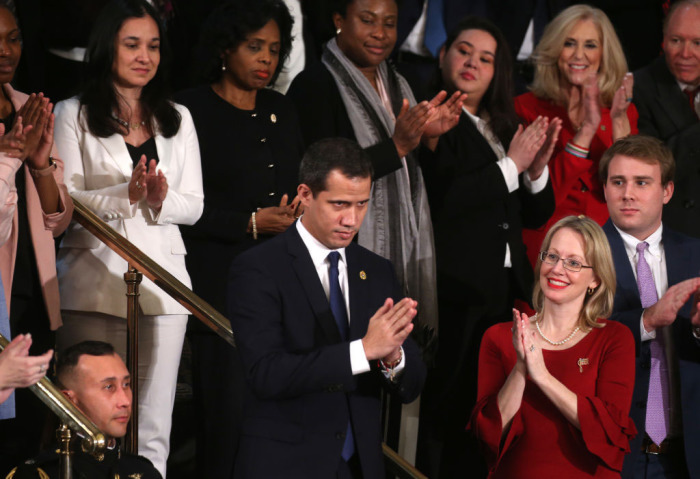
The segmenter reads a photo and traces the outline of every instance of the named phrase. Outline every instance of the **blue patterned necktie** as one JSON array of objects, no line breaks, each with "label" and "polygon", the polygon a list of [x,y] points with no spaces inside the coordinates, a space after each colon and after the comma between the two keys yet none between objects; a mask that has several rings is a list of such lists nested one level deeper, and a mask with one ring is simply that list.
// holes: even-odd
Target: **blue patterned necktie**
[{"label": "blue patterned necktie", "polygon": [[[338,265],[340,257],[340,253],[336,251],[331,251],[328,256],[328,260],[330,264],[329,273],[329,284],[330,282],[329,300],[330,306],[342,340],[347,342],[349,335],[349,324],[346,303],[340,286]],[[354,441],[351,422],[348,420],[347,431],[341,455],[346,462],[352,457],[355,451]]]},{"label": "blue patterned necktie", "polygon": [[443,0],[428,0],[426,15],[424,45],[429,50],[433,57],[437,58],[440,49],[447,37],[443,15]]},{"label": "blue patterned necktie", "polygon": [[[4,288],[0,277],[0,332],[9,342],[11,339],[9,316],[5,299]],[[15,416],[15,397],[14,392],[0,405],[0,420],[14,418]]]},{"label": "blue patterned necktie", "polygon": [[[656,339],[651,340],[650,345],[651,359],[649,385],[646,412],[646,431],[652,441],[659,446],[667,435],[669,420],[669,394],[668,371],[663,338],[663,333],[662,329],[656,329]],[[648,263],[644,257],[644,253],[648,248],[648,243],[642,242],[637,245],[637,281],[642,307],[647,308],[653,305],[658,301],[658,297],[652,273]]]}]

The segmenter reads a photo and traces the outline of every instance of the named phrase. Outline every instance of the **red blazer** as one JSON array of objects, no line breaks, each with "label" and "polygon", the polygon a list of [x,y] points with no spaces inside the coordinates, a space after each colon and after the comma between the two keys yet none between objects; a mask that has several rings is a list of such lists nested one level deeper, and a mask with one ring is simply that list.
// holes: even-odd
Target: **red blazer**
[{"label": "red blazer", "polygon": [[[0,237],[5,237],[9,228],[9,237],[0,248],[0,272],[2,276],[8,311],[10,310],[11,294],[17,247],[18,214],[16,208],[17,197],[15,185],[15,174],[20,167],[25,168],[27,213],[32,242],[37,263],[38,274],[42,289],[43,297],[50,322],[51,329],[56,330],[62,323],[60,313],[60,302],[56,266],[54,238],[64,232],[71,220],[73,211],[73,204],[63,181],[63,162],[58,157],[55,145],[52,149],[52,156],[58,165],[53,174],[59,191],[60,205],[58,212],[48,215],[42,211],[39,197],[27,164],[4,156],[0,160],[0,181],[9,186],[10,192],[0,215]],[[18,111],[26,101],[29,95],[15,91],[8,83],[1,86]]]},{"label": "red blazer", "polygon": [[[574,138],[576,131],[569,119],[566,109],[547,100],[537,98],[533,93],[526,93],[515,98],[515,111],[527,126],[541,115],[550,118],[558,117],[562,119],[563,125],[552,158],[549,163],[550,174],[556,203],[555,212],[547,223],[541,229],[523,229],[523,239],[527,249],[528,256],[533,265],[545,234],[554,223],[565,216],[583,214],[590,217],[602,226],[607,220],[609,216],[604,197],[602,185],[598,179],[598,165],[603,152],[613,144],[610,108],[601,107],[601,121],[597,132],[591,144],[588,158],[579,158],[564,151],[565,145]],[[635,105],[631,104],[627,111],[632,134],[638,134],[637,122],[638,114]]]}]

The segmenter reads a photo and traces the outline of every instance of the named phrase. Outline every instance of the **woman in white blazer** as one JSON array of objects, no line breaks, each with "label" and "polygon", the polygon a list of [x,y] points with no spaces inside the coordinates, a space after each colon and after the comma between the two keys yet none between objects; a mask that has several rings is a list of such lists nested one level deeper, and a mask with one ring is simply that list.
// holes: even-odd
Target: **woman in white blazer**
[{"label": "woman in white blazer", "polygon": [[[80,96],[60,103],[56,107],[55,143],[65,160],[65,181],[70,193],[187,286],[191,283],[185,267],[185,248],[177,224],[194,224],[203,212],[203,198],[200,159],[196,133],[189,110],[166,99],[161,54],[165,55],[165,39],[153,8],[144,0],[115,0],[103,10],[94,27],[88,47],[87,82]],[[58,334],[59,350],[83,340],[100,340],[110,342],[121,352],[125,352],[126,300],[123,277],[128,263],[75,222],[69,228],[59,250],[58,266],[64,326]],[[139,454],[149,458],[165,478],[172,413],[179,360],[187,322],[187,310],[145,278],[140,287],[141,316],[139,338]]]}]

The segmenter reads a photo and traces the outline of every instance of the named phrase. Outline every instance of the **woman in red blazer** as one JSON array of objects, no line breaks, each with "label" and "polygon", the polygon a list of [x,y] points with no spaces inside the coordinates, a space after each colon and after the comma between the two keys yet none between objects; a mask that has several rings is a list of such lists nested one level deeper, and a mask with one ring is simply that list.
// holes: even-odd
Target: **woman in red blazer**
[{"label": "woman in red blazer", "polygon": [[575,5],[561,12],[547,27],[533,55],[536,69],[531,91],[515,98],[516,113],[528,124],[540,116],[551,118],[558,117],[563,120],[562,129],[549,167],[557,209],[546,225],[536,230],[524,230],[523,237],[531,263],[535,263],[543,237],[553,223],[565,216],[585,214],[601,225],[607,220],[608,216],[601,185],[597,178],[598,162],[602,154],[615,140],[637,132],[637,111],[631,103],[633,78],[627,71],[627,64],[619,41],[609,20],[601,10],[585,5]]}]

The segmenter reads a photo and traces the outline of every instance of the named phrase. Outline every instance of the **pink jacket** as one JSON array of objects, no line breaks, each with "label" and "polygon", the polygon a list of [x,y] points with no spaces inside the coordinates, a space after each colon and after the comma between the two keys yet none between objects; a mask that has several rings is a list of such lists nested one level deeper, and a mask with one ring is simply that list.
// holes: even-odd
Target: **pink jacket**
[{"label": "pink jacket", "polygon": [[[57,329],[61,324],[59,291],[57,278],[54,237],[64,232],[72,218],[73,204],[63,181],[63,162],[58,159],[55,145],[52,150],[52,157],[56,160],[57,168],[53,173],[59,192],[61,205],[58,212],[48,215],[42,211],[39,196],[27,165],[16,159],[7,157],[0,152],[0,242],[6,239],[0,248],[0,271],[3,281],[8,310],[10,309],[12,285],[16,257],[17,243],[18,214],[16,209],[17,195],[15,184],[15,174],[20,167],[25,167],[27,213],[32,242],[36,257],[38,274],[42,289],[45,304],[52,330]],[[8,83],[2,86],[17,111],[26,102],[28,95],[15,91]]]}]

